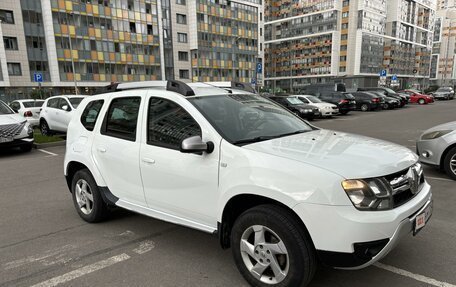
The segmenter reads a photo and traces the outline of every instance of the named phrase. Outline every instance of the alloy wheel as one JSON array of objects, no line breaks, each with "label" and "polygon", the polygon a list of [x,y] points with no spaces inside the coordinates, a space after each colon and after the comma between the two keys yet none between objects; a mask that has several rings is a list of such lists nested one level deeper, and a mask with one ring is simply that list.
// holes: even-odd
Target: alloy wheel
[{"label": "alloy wheel", "polygon": [[288,273],[290,263],[287,249],[284,243],[278,235],[268,227],[260,225],[253,225],[245,230],[241,237],[240,248],[242,258],[245,265],[249,272],[257,279],[266,284],[276,284],[282,282],[286,277]]},{"label": "alloy wheel", "polygon": [[94,204],[93,200],[93,194],[91,190],[90,186],[87,181],[83,179],[79,179],[76,184],[75,193],[76,199],[78,206],[82,213],[83,213],[87,215],[91,213],[93,209]]},{"label": "alloy wheel", "polygon": [[456,175],[456,154],[454,154],[452,158],[450,160],[450,168],[452,172]]},{"label": "alloy wheel", "polygon": [[41,128],[41,134],[45,136],[47,136],[49,133],[48,129],[47,124],[43,121],[40,126]]}]

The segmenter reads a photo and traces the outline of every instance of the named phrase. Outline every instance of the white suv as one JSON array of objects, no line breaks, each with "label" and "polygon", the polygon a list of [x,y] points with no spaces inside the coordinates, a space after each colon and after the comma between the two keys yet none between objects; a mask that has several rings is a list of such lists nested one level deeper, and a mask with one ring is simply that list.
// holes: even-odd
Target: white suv
[{"label": "white suv", "polygon": [[56,132],[66,133],[68,125],[76,109],[84,97],[82,96],[67,96],[64,95],[60,96],[56,96],[48,98],[43,105],[40,113],[39,124],[42,135],[51,135]]},{"label": "white suv", "polygon": [[270,101],[257,95],[225,94],[199,96],[187,91],[189,86],[171,80],[167,90],[147,89],[125,91],[94,96],[83,100],[68,128],[64,173],[78,214],[89,223],[105,219],[111,206],[119,206],[145,215],[218,235],[223,248],[232,248],[235,263],[246,280],[253,286],[305,286],[312,278],[318,261],[331,266],[350,269],[363,268],[381,259],[407,234],[415,234],[423,228],[432,214],[432,194],[416,155],[402,146],[366,137],[316,128]]}]

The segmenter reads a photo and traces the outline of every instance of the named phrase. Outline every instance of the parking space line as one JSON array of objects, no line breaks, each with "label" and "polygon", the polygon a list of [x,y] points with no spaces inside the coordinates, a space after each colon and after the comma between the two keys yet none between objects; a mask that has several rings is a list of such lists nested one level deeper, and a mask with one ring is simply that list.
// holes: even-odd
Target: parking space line
[{"label": "parking space line", "polygon": [[442,181],[454,182],[455,181],[450,179],[437,177],[425,176],[426,179],[443,180]]},{"label": "parking space line", "polygon": [[123,252],[122,254],[91,264],[80,268],[59,276],[55,277],[32,286],[30,287],[50,287],[58,285],[75,279],[88,274],[105,268],[120,262],[130,259],[129,255]]},{"label": "parking space line", "polygon": [[395,273],[402,276],[408,277],[417,281],[419,281],[429,285],[441,287],[456,287],[456,285],[451,284],[446,282],[439,281],[432,278],[410,272],[402,269],[387,265],[378,262],[374,264],[375,267]]},{"label": "parking space line", "polygon": [[45,153],[49,155],[56,156],[57,156],[59,155],[54,153],[41,149],[36,149],[39,151],[43,153]]}]

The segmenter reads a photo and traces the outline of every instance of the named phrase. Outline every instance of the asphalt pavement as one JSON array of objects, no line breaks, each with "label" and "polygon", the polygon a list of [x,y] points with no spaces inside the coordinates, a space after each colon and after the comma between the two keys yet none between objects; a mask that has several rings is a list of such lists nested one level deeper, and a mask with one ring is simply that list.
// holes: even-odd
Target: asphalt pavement
[{"label": "asphalt pavement", "polygon": [[[118,210],[109,221],[97,224],[88,224],[81,220],[75,210],[63,174],[64,147],[54,147],[25,153],[14,151],[0,151],[0,287],[25,286],[247,286],[234,264],[230,250],[222,250],[215,236],[153,219],[126,211]],[[445,174],[427,166],[424,173],[434,190],[434,214],[427,226],[416,237],[408,236],[385,258],[377,265],[358,271],[348,271],[320,268],[310,286],[340,287],[389,286],[433,286],[456,287],[456,182],[449,180]],[[365,135],[398,143],[414,150],[414,142],[423,130],[438,124],[456,120],[456,100],[423,106],[412,105],[400,110],[362,113],[358,112],[327,120],[317,120],[312,123],[319,127]]]}]

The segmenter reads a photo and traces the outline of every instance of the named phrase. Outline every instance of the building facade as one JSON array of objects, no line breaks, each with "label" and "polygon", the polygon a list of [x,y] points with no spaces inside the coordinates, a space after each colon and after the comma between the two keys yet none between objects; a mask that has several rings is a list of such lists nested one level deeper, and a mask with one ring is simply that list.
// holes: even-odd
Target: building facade
[{"label": "building facade", "polygon": [[432,84],[442,86],[454,86],[456,77],[456,52],[456,30],[456,5],[455,1],[447,0],[439,0],[438,8],[436,15],[436,23],[434,29],[433,46],[431,60],[431,66],[430,77]]},{"label": "building facade", "polygon": [[[435,20],[435,12],[436,2],[432,0],[319,0],[315,1],[285,0],[278,6],[276,1],[270,0],[266,6],[266,36],[265,40],[266,50],[266,81],[269,87],[279,87],[288,90],[298,91],[302,85],[332,81],[344,81],[350,89],[362,86],[372,86],[397,84],[403,86],[416,82],[422,84],[429,76],[431,54]],[[382,70],[387,70],[387,76],[381,83],[379,75]],[[286,5],[290,7],[290,11],[285,10]],[[398,81],[390,80],[397,77]]]},{"label": "building facade", "polygon": [[231,1],[185,0],[2,0],[0,4],[0,35],[3,40],[0,44],[0,95],[16,98],[30,95],[35,92],[55,94],[92,93],[98,88],[116,82],[174,79],[186,81],[222,81],[235,79],[244,82],[263,77],[255,72],[255,62],[262,62],[262,9],[261,0],[235,0]]}]

